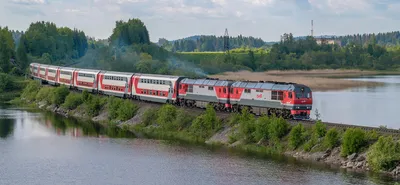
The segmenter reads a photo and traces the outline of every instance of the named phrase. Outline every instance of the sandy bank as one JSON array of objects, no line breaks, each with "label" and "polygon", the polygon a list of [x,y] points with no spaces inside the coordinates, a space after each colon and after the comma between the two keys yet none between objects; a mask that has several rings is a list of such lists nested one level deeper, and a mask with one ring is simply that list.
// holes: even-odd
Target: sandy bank
[{"label": "sandy bank", "polygon": [[209,77],[223,79],[240,80],[261,81],[259,80],[268,81],[275,81],[290,82],[304,84],[310,87],[314,91],[323,91],[342,90],[350,88],[361,87],[373,87],[383,85],[383,83],[377,82],[369,82],[352,80],[338,79],[340,77],[354,77],[368,75],[373,75],[382,74],[377,72],[371,71],[349,70],[323,70],[301,71],[293,70],[295,71],[279,71],[257,72],[242,71],[236,72],[227,72],[217,75],[212,75]]}]

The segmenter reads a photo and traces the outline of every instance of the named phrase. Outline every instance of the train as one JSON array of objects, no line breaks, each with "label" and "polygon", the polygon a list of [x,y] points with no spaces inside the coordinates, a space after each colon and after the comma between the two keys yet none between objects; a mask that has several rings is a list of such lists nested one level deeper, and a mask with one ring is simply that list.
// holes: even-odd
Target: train
[{"label": "train", "polygon": [[274,115],[283,117],[288,119],[305,120],[309,120],[312,107],[312,90],[307,86],[302,84],[270,81],[243,81],[225,80],[213,78],[190,78],[182,76],[121,72],[92,69],[86,69],[31,63],[30,66],[30,77],[35,80],[40,80],[41,82],[56,86],[64,85],[73,90],[86,91],[97,94],[121,97],[121,98],[176,105],[178,106],[204,108],[211,104],[217,111],[236,112],[240,112],[247,107],[250,112],[256,115]]}]

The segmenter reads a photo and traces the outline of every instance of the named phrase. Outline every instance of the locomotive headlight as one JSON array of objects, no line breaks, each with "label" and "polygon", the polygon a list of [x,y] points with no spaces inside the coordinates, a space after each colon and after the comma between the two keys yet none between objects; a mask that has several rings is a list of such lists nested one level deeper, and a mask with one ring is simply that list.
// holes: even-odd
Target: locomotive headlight
[{"label": "locomotive headlight", "polygon": [[298,110],[300,107],[297,107]]}]

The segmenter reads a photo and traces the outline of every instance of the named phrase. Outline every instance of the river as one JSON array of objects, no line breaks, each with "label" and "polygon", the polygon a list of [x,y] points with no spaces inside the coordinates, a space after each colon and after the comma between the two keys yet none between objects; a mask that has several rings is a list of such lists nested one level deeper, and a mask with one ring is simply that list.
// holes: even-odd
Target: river
[{"label": "river", "polygon": [[341,91],[313,92],[313,109],[311,117],[316,118],[315,110],[319,110],[321,121],[349,124],[378,127],[381,126],[386,126],[389,128],[400,129],[400,120],[398,116],[399,112],[400,98],[399,99],[400,91],[400,75],[395,75],[391,76],[387,76],[369,76],[358,78],[353,78],[350,80],[356,80],[380,82],[384,82],[384,86],[353,88]]},{"label": "river", "polygon": [[352,184],[368,185],[379,184],[392,184],[390,179],[362,173],[349,172],[338,169],[332,169],[322,165],[300,162],[293,159],[278,157],[262,158],[229,151],[145,139],[135,139],[131,134],[115,129],[105,129],[93,123],[87,122],[78,122],[72,119],[63,118],[54,114],[14,108],[3,108],[0,111],[0,184],[4,185],[41,184],[39,185],[70,184],[94,185],[103,184],[161,184],[170,185],[188,184],[193,185],[208,184],[224,184],[228,185],[237,184],[268,184],[289,185],[308,184],[312,185],[331,184],[339,185]]}]

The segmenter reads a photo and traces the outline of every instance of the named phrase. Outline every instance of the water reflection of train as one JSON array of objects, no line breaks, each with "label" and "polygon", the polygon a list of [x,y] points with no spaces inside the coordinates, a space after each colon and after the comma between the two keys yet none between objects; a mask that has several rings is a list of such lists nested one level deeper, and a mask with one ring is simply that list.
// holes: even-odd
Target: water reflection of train
[{"label": "water reflection of train", "polygon": [[163,103],[169,103],[181,106],[205,108],[208,105],[212,105],[216,110],[232,112],[240,112],[243,108],[247,108],[253,113],[257,115],[266,114],[275,114],[286,118],[301,119],[309,119],[312,106],[312,92],[310,88],[301,84],[279,82],[261,81],[254,82],[246,81],[237,81],[213,79],[192,79],[181,76],[160,75],[156,74],[126,73],[111,71],[106,71],[63,67],[31,63],[30,68],[31,77],[53,85],[65,85],[72,89],[87,90],[93,93],[105,94],[120,97],[154,102]]}]

